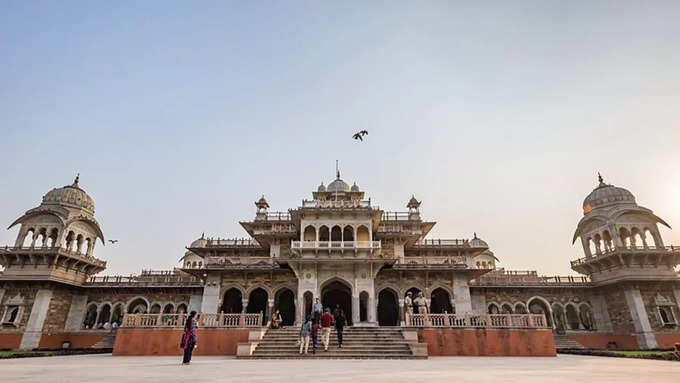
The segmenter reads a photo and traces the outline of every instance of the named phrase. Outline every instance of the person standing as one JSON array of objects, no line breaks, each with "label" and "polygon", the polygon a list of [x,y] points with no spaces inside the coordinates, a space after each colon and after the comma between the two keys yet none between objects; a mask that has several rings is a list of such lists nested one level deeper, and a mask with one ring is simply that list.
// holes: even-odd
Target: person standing
[{"label": "person standing", "polygon": [[410,320],[413,314],[413,304],[412,293],[408,291],[404,300],[405,312],[405,319],[404,317],[407,326],[411,324]]},{"label": "person standing", "polygon": [[182,338],[181,346],[184,350],[183,365],[188,365],[191,361],[193,351],[197,346],[197,325],[196,311],[191,311],[186,321]]},{"label": "person standing", "polygon": [[299,353],[302,354],[304,348],[304,354],[308,354],[308,347],[310,339],[310,335],[312,331],[311,317],[308,316],[303,324],[302,323],[300,334],[300,349]]},{"label": "person standing", "polygon": [[335,325],[338,343],[338,347],[342,349],[344,327],[346,324],[346,320],[343,309],[340,309],[337,316],[335,316]]},{"label": "person standing", "polygon": [[330,312],[329,306],[325,311],[321,317],[322,339],[324,345],[325,351],[328,351],[329,341],[330,337],[331,327],[334,323],[334,319]]},{"label": "person standing", "polygon": [[312,340],[313,350],[314,355],[318,345],[319,321],[313,320],[313,322],[311,330],[311,336]]},{"label": "person standing", "polygon": [[273,313],[271,320],[271,328],[273,329],[277,329],[281,326],[282,318],[280,313],[278,309]]},{"label": "person standing", "polygon": [[322,314],[323,309],[323,305],[321,304],[320,299],[321,298],[317,297],[314,304],[313,305],[312,310],[313,320],[318,321],[319,321]]}]

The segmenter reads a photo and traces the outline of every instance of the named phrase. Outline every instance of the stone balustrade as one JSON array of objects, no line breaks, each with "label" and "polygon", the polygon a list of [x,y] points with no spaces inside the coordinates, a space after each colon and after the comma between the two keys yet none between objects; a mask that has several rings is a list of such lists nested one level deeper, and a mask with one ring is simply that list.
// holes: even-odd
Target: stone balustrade
[{"label": "stone balustrade", "polygon": [[[198,328],[238,328],[261,327],[262,323],[263,313],[259,313],[207,314],[200,314],[198,321]],[[126,314],[123,319],[121,327],[132,328],[171,328],[184,327],[188,314],[160,314]]]},{"label": "stone balustrade", "polygon": [[446,314],[417,314],[407,315],[406,327],[431,327],[454,328],[496,328],[500,329],[505,328],[534,329],[548,328],[544,314],[491,314],[479,315],[469,314],[461,315],[444,313]]}]

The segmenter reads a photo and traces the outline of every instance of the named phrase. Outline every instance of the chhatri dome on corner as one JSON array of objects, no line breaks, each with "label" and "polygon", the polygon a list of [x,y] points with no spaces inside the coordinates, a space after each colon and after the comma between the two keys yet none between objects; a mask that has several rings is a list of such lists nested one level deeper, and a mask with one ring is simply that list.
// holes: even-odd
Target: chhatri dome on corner
[{"label": "chhatri dome on corner", "polygon": [[[404,193],[404,211],[386,211],[372,202],[355,182],[350,186],[339,173],[327,186],[322,182],[299,206],[273,212],[264,196],[255,201],[254,218],[240,222],[248,237],[229,239],[202,235],[187,246],[177,268],[161,271],[146,271],[134,276],[101,276],[107,262],[96,258],[95,243],[105,237],[94,216],[94,200],[79,186],[79,178],[71,185],[49,191],[39,206],[29,210],[9,227],[20,226],[15,244],[0,249],[0,264],[5,268],[0,278],[0,348],[58,348],[65,340],[84,348],[113,340],[106,330],[113,324],[137,328],[181,328],[182,314],[190,310],[202,312],[203,329],[258,328],[267,324],[274,310],[280,311],[285,326],[298,324],[311,313],[312,301],[318,296],[325,306],[342,308],[355,335],[365,331],[383,331],[383,337],[400,337],[387,352],[397,356],[415,355],[424,341],[426,354],[451,352],[433,346],[431,328],[515,329],[529,332],[519,338],[531,340],[535,329],[547,329],[558,345],[636,349],[665,348],[680,340],[680,280],[674,269],[680,262],[680,249],[665,245],[657,225],[669,225],[650,210],[639,205],[631,191],[604,183],[603,178],[583,202],[584,216],[578,224],[572,240],[581,239],[584,257],[571,261],[571,268],[583,276],[543,276],[535,271],[517,271],[499,267],[499,259],[489,248],[493,241],[485,241],[470,228],[472,239],[440,239],[427,236],[436,222],[421,214],[421,201]],[[215,332],[210,341],[230,345],[226,354],[241,350],[248,356],[286,356],[292,349],[271,346],[265,339],[253,341],[248,335],[236,347],[234,335],[224,339],[224,332]],[[414,341],[410,341],[409,329],[420,331]],[[505,266],[512,263],[511,256],[504,259]]]}]

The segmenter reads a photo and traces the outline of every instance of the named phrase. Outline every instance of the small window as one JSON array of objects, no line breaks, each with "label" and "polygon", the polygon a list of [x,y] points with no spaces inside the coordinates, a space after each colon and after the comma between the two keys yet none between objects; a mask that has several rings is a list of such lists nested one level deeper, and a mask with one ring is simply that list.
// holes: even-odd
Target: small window
[{"label": "small window", "polygon": [[18,325],[19,321],[19,315],[20,307],[18,306],[7,306],[3,317],[2,323],[8,325]]},{"label": "small window", "polygon": [[662,324],[662,325],[667,326],[676,325],[676,321],[673,312],[672,306],[659,306],[658,309],[661,318]]}]

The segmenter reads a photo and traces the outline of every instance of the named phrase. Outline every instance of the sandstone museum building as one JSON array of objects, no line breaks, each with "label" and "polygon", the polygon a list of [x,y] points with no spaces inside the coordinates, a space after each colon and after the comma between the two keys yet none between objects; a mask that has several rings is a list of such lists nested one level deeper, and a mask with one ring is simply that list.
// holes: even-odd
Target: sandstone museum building
[{"label": "sandstone museum building", "polygon": [[[179,354],[178,341],[186,312],[201,312],[199,353],[248,357],[283,357],[294,354],[296,330],[291,328],[309,314],[314,299],[319,296],[325,306],[341,306],[352,326],[346,331],[349,347],[334,351],[334,356],[423,357],[430,355],[554,355],[555,347],[639,349],[668,348],[680,340],[680,278],[676,269],[680,261],[680,248],[665,244],[657,226],[668,224],[648,208],[640,206],[630,191],[606,183],[601,179],[583,202],[583,217],[577,224],[572,241],[582,243],[583,257],[571,261],[571,268],[581,276],[543,276],[535,271],[516,271],[498,268],[497,259],[486,242],[474,234],[471,239],[438,239],[427,236],[436,222],[420,215],[420,200],[405,195],[405,211],[391,212],[374,205],[358,185],[348,185],[338,173],[332,183],[320,186],[298,206],[283,212],[272,212],[264,196],[256,202],[254,218],[240,223],[249,236],[244,239],[225,239],[202,236],[189,244],[179,266],[167,271],[144,271],[136,276],[102,276],[108,263],[96,257],[97,242],[105,243],[104,232],[95,218],[94,200],[80,187],[78,178],[70,185],[48,191],[39,206],[25,212],[8,227],[20,227],[15,243],[0,248],[0,349],[113,348],[115,354]],[[266,330],[273,310],[280,310],[285,329]],[[414,310],[406,297],[409,291],[414,298],[422,294],[427,309]]]}]

